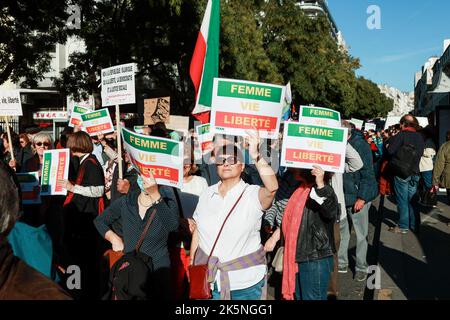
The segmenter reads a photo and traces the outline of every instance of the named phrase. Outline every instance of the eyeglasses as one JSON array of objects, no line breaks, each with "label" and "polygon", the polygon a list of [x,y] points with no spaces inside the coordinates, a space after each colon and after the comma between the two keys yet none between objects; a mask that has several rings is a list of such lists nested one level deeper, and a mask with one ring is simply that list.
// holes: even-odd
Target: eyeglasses
[{"label": "eyeglasses", "polygon": [[217,157],[215,162],[217,166],[222,166],[226,163],[230,164],[228,165],[233,165],[237,164],[238,160],[236,156],[231,156],[227,157]]},{"label": "eyeglasses", "polygon": [[45,147],[50,147],[51,144],[47,142],[36,142],[35,145],[39,147],[41,147],[43,145]]}]

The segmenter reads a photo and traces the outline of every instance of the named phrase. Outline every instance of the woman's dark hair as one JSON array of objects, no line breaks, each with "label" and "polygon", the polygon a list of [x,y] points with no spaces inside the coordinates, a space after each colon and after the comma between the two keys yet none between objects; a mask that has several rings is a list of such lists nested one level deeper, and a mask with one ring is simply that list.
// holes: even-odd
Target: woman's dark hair
[{"label": "woman's dark hair", "polygon": [[70,135],[67,141],[67,148],[71,149],[72,152],[78,152],[87,154],[88,153],[92,153],[93,151],[93,145],[92,141],[90,137],[86,132],[80,131]]},{"label": "woman's dark hair", "polygon": [[14,225],[14,224],[18,218],[19,206],[19,196],[18,189],[14,181],[11,173],[2,162],[0,165],[0,235],[5,236],[7,235]]},{"label": "woman's dark hair", "polygon": [[170,135],[168,130],[163,122],[157,122],[151,129],[151,134],[149,135],[156,137],[166,138],[170,139]]}]

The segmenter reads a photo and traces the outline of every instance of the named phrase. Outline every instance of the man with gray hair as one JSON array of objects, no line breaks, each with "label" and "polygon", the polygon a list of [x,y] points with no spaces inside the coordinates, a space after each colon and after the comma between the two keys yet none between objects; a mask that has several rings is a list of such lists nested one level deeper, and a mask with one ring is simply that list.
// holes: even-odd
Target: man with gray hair
[{"label": "man with gray hair", "polygon": [[72,299],[60,287],[51,280],[29,266],[14,255],[11,246],[6,237],[13,227],[18,218],[19,204],[19,195],[18,188],[13,179],[13,174],[4,164],[0,164],[0,300],[67,300]]}]

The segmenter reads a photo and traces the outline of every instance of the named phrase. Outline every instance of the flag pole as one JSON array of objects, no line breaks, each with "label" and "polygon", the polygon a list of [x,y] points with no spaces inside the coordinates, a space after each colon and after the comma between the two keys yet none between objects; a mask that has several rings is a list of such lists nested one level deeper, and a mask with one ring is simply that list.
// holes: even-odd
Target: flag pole
[{"label": "flag pole", "polygon": [[7,133],[9,145],[10,148],[11,160],[15,161],[15,159],[13,149],[13,144],[11,138],[10,128],[9,125],[8,116],[4,116],[7,129]]},{"label": "flag pole", "polygon": [[117,139],[118,155],[117,159],[118,163],[119,173],[119,179],[122,180],[123,178],[122,158],[122,147],[121,134],[120,115],[120,110],[119,105],[116,105],[115,108],[116,119],[117,133]]}]

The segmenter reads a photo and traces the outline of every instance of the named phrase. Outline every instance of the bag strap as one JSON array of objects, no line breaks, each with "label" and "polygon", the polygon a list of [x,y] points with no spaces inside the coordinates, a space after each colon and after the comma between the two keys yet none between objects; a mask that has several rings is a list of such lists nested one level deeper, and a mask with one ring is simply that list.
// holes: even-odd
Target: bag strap
[{"label": "bag strap", "polygon": [[223,223],[219,232],[216,239],[209,256],[206,264],[208,265],[210,259],[213,253],[219,238],[223,230],[224,226],[231,214],[234,210],[237,205],[240,201],[244,194],[247,188],[248,187],[245,187],[241,194],[229,212]]},{"label": "bag strap", "polygon": [[[75,181],[75,185],[81,185],[82,181],[83,181],[86,168],[84,165],[85,162],[88,161],[92,162],[95,166],[96,162],[90,155],[80,164],[79,172]],[[74,193],[70,192],[68,192],[68,196],[67,196],[63,205],[64,206],[68,205],[73,199],[74,195]]]},{"label": "bag strap", "polygon": [[139,251],[142,244],[148,232],[150,226],[156,214],[156,207],[152,212],[150,217],[149,218],[141,235],[135,249],[137,253]]}]

